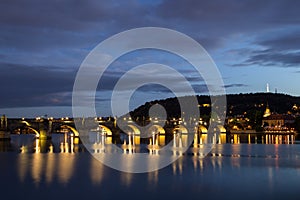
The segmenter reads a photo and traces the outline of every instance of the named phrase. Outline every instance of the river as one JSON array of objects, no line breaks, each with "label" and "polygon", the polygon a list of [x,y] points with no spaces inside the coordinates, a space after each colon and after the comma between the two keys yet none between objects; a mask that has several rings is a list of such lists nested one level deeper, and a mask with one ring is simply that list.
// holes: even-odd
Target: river
[{"label": "river", "polygon": [[[0,185],[1,199],[41,199],[45,200],[64,199],[147,199],[151,200],[158,199],[250,199],[299,199],[300,173],[300,145],[295,142],[291,144],[252,144],[241,143],[235,144],[229,143],[217,144],[207,156],[203,158],[195,154],[190,150],[176,162],[160,170],[148,173],[135,174],[120,172],[105,166],[97,160],[79,144],[75,144],[71,153],[71,143],[66,147],[64,135],[55,135],[50,142],[45,143],[47,150],[30,135],[13,135],[10,142],[0,142]],[[48,150],[52,145],[52,151]],[[35,151],[37,146],[39,150]]]}]

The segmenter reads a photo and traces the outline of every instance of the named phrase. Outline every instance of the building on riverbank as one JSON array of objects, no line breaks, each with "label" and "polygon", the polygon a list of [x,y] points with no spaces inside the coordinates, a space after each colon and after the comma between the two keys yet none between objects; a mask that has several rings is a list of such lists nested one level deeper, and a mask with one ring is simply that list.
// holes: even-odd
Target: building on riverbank
[{"label": "building on riverbank", "polygon": [[263,117],[262,123],[265,131],[270,132],[293,132],[294,130],[294,129],[293,125],[295,121],[295,117],[289,114],[280,114],[274,113],[264,118]]},{"label": "building on riverbank", "polygon": [[285,114],[271,113],[268,104],[262,120],[262,125],[264,129],[265,132],[294,132],[294,128],[293,125],[295,121],[295,117],[293,115],[289,114]]}]

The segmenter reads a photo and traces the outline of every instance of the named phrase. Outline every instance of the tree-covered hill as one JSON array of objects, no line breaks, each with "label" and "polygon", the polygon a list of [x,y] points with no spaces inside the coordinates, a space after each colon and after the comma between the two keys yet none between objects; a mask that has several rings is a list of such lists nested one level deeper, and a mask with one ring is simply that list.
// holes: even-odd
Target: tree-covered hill
[{"label": "tree-covered hill", "polygon": [[[270,107],[271,112],[282,113],[291,113],[295,114],[300,112],[300,97],[291,96],[286,94],[264,93],[250,93],[248,94],[230,94],[226,96],[227,102],[227,116],[243,115],[247,115],[257,113],[261,116],[265,110],[267,105]],[[142,117],[148,117],[148,112],[150,107],[155,104],[159,104],[165,107],[167,112],[168,118],[176,118],[180,116],[180,107],[178,101],[176,97],[162,100],[157,100],[145,103],[145,104],[137,108],[130,113],[133,119],[137,118],[142,119]],[[205,116],[209,115],[211,110],[209,106],[211,103],[210,96],[197,96],[201,116]],[[182,98],[190,98],[188,97],[179,97]]]}]

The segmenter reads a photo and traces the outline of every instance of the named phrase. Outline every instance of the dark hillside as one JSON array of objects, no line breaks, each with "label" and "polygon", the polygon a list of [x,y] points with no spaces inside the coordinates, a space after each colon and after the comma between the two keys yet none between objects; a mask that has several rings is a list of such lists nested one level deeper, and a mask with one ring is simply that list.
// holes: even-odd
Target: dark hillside
[{"label": "dark hillside", "polygon": [[[284,94],[264,93],[251,93],[247,94],[231,94],[227,95],[227,115],[246,115],[252,113],[258,113],[262,115],[268,104],[271,112],[284,113],[290,112],[295,114],[300,111],[297,109],[292,109],[295,104],[298,108],[300,105],[300,97],[297,97]],[[157,104],[164,106],[167,112],[168,118],[176,118],[180,117],[180,109],[179,104],[177,98],[167,98],[169,99],[151,101],[137,108],[130,113],[133,119],[137,118],[142,119],[143,117],[147,118],[149,109],[152,105]],[[209,96],[198,96],[199,108],[202,116],[209,115],[211,110],[209,106],[211,103]],[[187,97],[179,97],[182,98],[189,98]]]}]

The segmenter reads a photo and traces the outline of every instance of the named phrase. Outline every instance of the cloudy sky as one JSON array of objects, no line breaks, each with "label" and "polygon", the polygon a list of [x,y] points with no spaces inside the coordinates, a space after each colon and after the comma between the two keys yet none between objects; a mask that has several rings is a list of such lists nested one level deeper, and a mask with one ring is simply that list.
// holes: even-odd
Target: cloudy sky
[{"label": "cloudy sky", "polygon": [[[189,36],[201,44],[214,60],[222,76],[226,93],[244,93],[265,91],[266,86],[269,82],[271,92],[276,91],[300,97],[300,16],[299,11],[300,1],[294,0],[268,0],[264,1],[250,0],[214,0],[210,1],[188,0],[158,0],[96,1],[54,0],[50,1],[30,0],[25,1],[7,0],[2,0],[0,4],[0,87],[1,91],[0,106],[0,114],[5,114],[11,117],[16,116],[32,117],[46,114],[56,116],[71,116],[72,96],[72,90],[76,74],[82,62],[89,53],[97,44],[115,34],[130,29],[142,27],[162,27],[176,30]],[[128,70],[138,65],[153,62],[160,63],[171,66],[187,77],[197,94],[207,94],[207,88],[201,77],[184,60],[166,52],[145,50],[131,53],[116,60],[104,74],[100,81],[96,97],[98,115],[109,115],[111,92],[120,77]],[[165,98],[173,95],[167,88],[157,85],[145,85],[133,94],[130,104],[131,109],[149,100]],[[165,78],[175,84],[176,80],[166,74],[160,74],[159,78]],[[138,76],[143,76],[147,79],[153,77],[153,73],[146,72]]]}]

